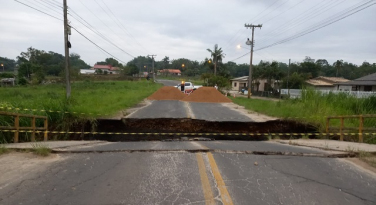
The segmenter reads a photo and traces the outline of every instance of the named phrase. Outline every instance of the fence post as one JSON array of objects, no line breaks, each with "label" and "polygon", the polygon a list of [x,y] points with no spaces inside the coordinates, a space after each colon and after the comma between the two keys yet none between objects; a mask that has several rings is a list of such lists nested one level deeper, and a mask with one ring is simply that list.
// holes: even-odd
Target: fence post
[{"label": "fence post", "polygon": [[364,119],[363,115],[360,115],[360,119],[358,120],[360,120],[359,125],[359,142],[362,143],[363,143],[363,131]]},{"label": "fence post", "polygon": [[44,141],[47,141],[48,139],[48,118],[45,118],[44,121],[44,127],[45,131],[44,136]]},{"label": "fence post", "polygon": [[34,115],[32,118],[32,132],[33,130],[31,140],[33,143],[35,141],[35,137],[36,125],[36,118]]},{"label": "fence post", "polygon": [[340,132],[340,141],[343,141],[343,135],[344,121],[344,117],[341,116],[340,121],[341,119]]},{"label": "fence post", "polygon": [[15,122],[14,126],[15,128],[14,139],[14,143],[18,143],[19,141],[19,114],[16,114],[15,118]]},{"label": "fence post", "polygon": [[330,119],[328,116],[326,119],[326,132],[328,135],[329,131],[329,123]]}]

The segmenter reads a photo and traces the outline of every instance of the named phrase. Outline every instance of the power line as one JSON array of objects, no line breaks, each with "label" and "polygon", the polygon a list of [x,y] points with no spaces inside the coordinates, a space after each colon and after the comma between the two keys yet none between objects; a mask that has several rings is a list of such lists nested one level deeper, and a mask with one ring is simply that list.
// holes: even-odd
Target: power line
[{"label": "power line", "polygon": [[56,8],[63,9],[63,7],[55,4],[47,0],[40,0],[51,6],[55,7]]},{"label": "power line", "polygon": [[[122,41],[125,43],[126,43],[123,39],[123,38],[118,35],[115,31],[108,26],[108,24],[107,24],[100,18],[94,13],[80,0],[78,1],[91,13],[100,21],[101,21],[104,26],[105,26]],[[131,46],[137,49],[138,48],[133,46],[134,45],[128,44]],[[73,11],[77,16],[78,14]],[[104,12],[106,13],[105,9]],[[138,49],[140,52],[141,50]],[[70,10],[72,10],[71,7]],[[103,8],[102,9],[103,11]]]},{"label": "power line", "polygon": [[[368,4],[375,1],[373,0],[371,0],[357,7],[350,10],[343,14],[342,15],[341,13],[342,17],[336,17],[337,19],[332,20],[328,22],[323,25],[314,27],[315,28],[308,29],[299,33],[289,37],[282,40],[266,46],[260,48],[255,50],[255,51],[259,51],[270,47],[284,43],[290,41],[308,34],[325,27],[330,25],[343,19],[355,14],[356,13],[376,4],[376,3]],[[232,60],[233,61],[235,61],[249,54],[251,52],[249,52],[245,54]]]},{"label": "power line", "polygon": [[[256,50],[261,50],[267,48],[284,43],[292,40],[303,36],[308,34],[325,27],[341,20],[367,8],[371,6],[376,4],[376,3],[373,3],[369,5],[366,5],[375,0],[372,0],[359,6],[351,10],[350,10],[349,14],[341,14],[345,16],[343,16],[339,18],[328,22],[323,25],[319,26],[314,26],[316,27],[311,28],[289,37],[274,43],[260,48]],[[361,7],[363,8],[358,8]],[[355,11],[352,10],[356,10],[356,11]],[[355,9],[359,9],[357,10]]]},{"label": "power line", "polygon": [[78,33],[89,41],[97,47],[108,54],[109,55],[113,57],[115,59],[123,63],[123,64],[127,64],[125,62],[119,59],[104,49],[95,43],[83,34],[76,29],[77,28],[71,27],[73,29]]},{"label": "power line", "polygon": [[[280,34],[292,29],[302,24],[302,23],[306,23],[305,20],[307,19],[311,19],[327,11],[345,1],[347,0],[342,0],[342,1],[336,4],[329,6],[329,5],[334,2],[329,2],[329,4],[325,5],[325,4],[318,8],[310,10],[310,11],[307,15],[302,17],[295,20],[295,23],[293,23],[288,26],[285,26],[286,24],[290,22],[291,22],[291,20],[280,26],[274,29],[275,30],[265,35],[269,35],[269,37],[265,39],[262,39],[262,41],[267,41],[270,39],[271,39],[276,36],[279,36]],[[284,25],[285,27],[282,29],[280,30],[279,28],[283,27]],[[325,9],[321,9],[325,7]]]},{"label": "power line", "polygon": [[[115,59],[125,64],[125,62],[119,59],[101,47],[95,43],[83,34],[80,32],[75,28],[71,26],[72,30],[73,29],[82,36],[97,47],[101,50],[103,51],[114,58]],[[17,0],[14,0],[17,2],[35,10],[49,16],[58,20],[63,21],[63,20],[58,18],[43,11],[41,11],[41,10],[26,4]]]},{"label": "power line", "polygon": [[59,18],[47,13],[36,8],[26,4],[17,0],[14,0],[17,2],[24,5],[25,6],[26,6],[42,13],[58,20],[63,21],[63,20]]},{"label": "power line", "polygon": [[125,33],[129,33],[129,36],[134,39],[136,43],[146,51],[148,52],[148,50],[141,45],[136,39],[125,27],[121,22],[116,16],[113,12],[108,6],[105,2],[106,1],[101,0],[103,3],[107,8],[113,16],[114,16],[121,26],[121,27],[119,26],[121,29],[122,27]]},{"label": "power line", "polygon": [[[231,38],[230,39],[227,43],[226,45],[225,43],[225,49],[229,48],[227,47],[234,43],[233,39],[236,40],[239,38],[237,37],[236,37],[240,31],[244,30],[243,29],[239,29],[233,37]],[[248,22],[251,22],[251,20],[255,20],[256,16],[257,17],[267,10],[271,7],[276,3],[279,1],[277,0],[274,1],[273,3],[268,6],[267,7],[267,8],[263,10],[263,11],[259,13],[255,16],[249,19]]]},{"label": "power line", "polygon": [[306,0],[301,0],[301,1],[295,4],[291,7],[287,9],[275,16],[271,18],[270,18],[262,23],[262,24],[266,24],[264,23],[268,22],[273,19],[290,10],[298,5],[304,1]]},{"label": "power line", "polygon": [[[76,18],[70,14],[68,14],[83,25],[91,31],[99,36],[103,39],[117,48],[123,52],[131,57],[135,58],[135,57],[121,48],[107,38],[101,33],[95,29],[93,28],[89,28],[92,27],[90,24],[88,24],[89,26],[86,25]],[[85,19],[84,21],[86,22]],[[76,15],[78,15],[77,13]]]}]

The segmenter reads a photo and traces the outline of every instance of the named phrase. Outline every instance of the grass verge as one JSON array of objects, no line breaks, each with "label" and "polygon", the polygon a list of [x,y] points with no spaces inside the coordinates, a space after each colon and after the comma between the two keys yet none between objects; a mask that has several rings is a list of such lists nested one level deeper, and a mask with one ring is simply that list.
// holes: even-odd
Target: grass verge
[{"label": "grass verge", "polygon": [[5,154],[9,152],[9,149],[3,145],[0,144],[0,155]]},{"label": "grass verge", "polygon": [[[141,80],[139,81],[85,81],[72,83],[72,88],[71,97],[68,101],[65,96],[65,86],[61,84],[54,84],[33,86],[21,87],[0,87],[0,111],[5,111],[37,115],[47,116],[50,130],[55,130],[68,131],[73,127],[80,127],[89,120],[95,127],[95,119],[98,117],[112,116],[122,110],[126,109],[135,105],[154,92],[162,86],[151,81]],[[0,126],[12,126],[14,123],[13,117],[0,116]],[[0,133],[0,141],[13,142],[12,133]],[[27,118],[20,118],[20,126],[27,127],[31,127],[31,120]],[[37,127],[43,127],[43,120],[36,120]],[[30,134],[26,133],[21,137],[29,142]]]},{"label": "grass verge", "polygon": [[364,162],[370,165],[371,166],[376,168],[376,156],[371,154],[372,153],[361,151],[359,153],[359,159]]},{"label": "grass verge", "polygon": [[[241,97],[235,98],[231,98],[234,103],[244,106],[245,108],[253,111],[271,116],[283,118],[298,118],[303,119],[308,122],[317,123],[321,125],[325,125],[325,120],[327,116],[351,115],[372,114],[376,113],[376,96],[359,99],[346,94],[330,94],[323,96],[321,94],[311,90],[303,92],[302,98],[298,99],[290,99],[277,101],[273,101],[258,99],[249,99]],[[350,127],[348,126],[356,127],[359,123],[357,119],[349,119],[345,121],[345,127]],[[364,123],[365,127],[376,127],[376,118],[371,119],[366,119]],[[340,121],[331,121],[331,125],[339,125]]]},{"label": "grass verge", "polygon": [[39,143],[34,143],[36,144],[32,144],[32,152],[36,154],[36,155],[43,156],[44,156],[44,157],[49,155],[52,151],[52,149],[51,149],[46,145]]}]

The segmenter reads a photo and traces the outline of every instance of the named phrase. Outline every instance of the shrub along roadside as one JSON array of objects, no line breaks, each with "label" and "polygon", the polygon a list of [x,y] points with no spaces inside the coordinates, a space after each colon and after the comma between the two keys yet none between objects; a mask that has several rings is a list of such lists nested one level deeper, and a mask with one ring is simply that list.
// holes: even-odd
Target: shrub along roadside
[{"label": "shrub along roadside", "polygon": [[[249,99],[241,97],[235,98],[231,98],[233,102],[246,107],[248,109],[271,116],[282,118],[297,118],[301,121],[317,125],[318,131],[325,131],[326,117],[329,116],[349,115],[372,114],[376,114],[376,96],[358,99],[344,93],[340,94],[330,94],[322,96],[321,94],[312,90],[306,90],[300,99],[290,99],[277,101],[273,101],[257,99]],[[356,119],[347,119],[345,122],[345,127],[358,127],[360,122]],[[376,118],[365,119],[364,124],[365,127],[376,128]],[[340,121],[338,120],[331,120],[331,126],[340,126]],[[369,139],[370,141],[365,140],[365,142],[372,143],[376,143],[376,139],[374,137]]]},{"label": "shrub along roadside", "polygon": [[[140,81],[122,81],[90,82],[92,81],[77,82],[72,84],[72,90],[71,99],[65,100],[65,86],[58,84],[43,85],[24,87],[14,87],[0,88],[0,107],[14,108],[10,110],[0,108],[0,110],[30,114],[48,116],[50,130],[59,130],[68,131],[70,128],[79,126],[89,120],[95,126],[95,118],[101,116],[110,116],[120,111],[135,105],[154,92],[162,85],[149,81],[144,80]],[[13,125],[13,121],[11,117],[0,116],[0,126],[6,126]],[[10,133],[0,133],[0,142],[8,143],[12,141],[12,137]],[[20,126],[31,126],[31,120],[26,118],[20,118]],[[37,120],[37,126],[43,127],[43,120]],[[30,134],[23,134],[24,140],[30,140]],[[91,115],[87,114],[76,114],[72,112],[83,113],[92,113]],[[26,111],[22,109],[36,109],[37,111],[28,110]],[[61,112],[49,112],[49,110],[56,111]],[[19,108],[22,110],[15,110]]]}]

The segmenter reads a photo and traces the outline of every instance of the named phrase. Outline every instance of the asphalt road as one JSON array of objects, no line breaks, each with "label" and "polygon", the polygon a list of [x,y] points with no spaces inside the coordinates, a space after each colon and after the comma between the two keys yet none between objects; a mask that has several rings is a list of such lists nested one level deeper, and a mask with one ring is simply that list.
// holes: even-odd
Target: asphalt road
[{"label": "asphalt road", "polygon": [[221,103],[206,103],[186,102],[170,100],[164,100],[160,101],[151,101],[151,104],[138,110],[135,112],[127,116],[127,118],[188,118],[205,120],[210,121],[238,121],[249,122],[253,120],[247,116],[242,114],[222,105]]},{"label": "asphalt road", "polygon": [[[61,160],[54,162],[43,171],[37,172],[21,173],[12,183],[4,184],[0,181],[0,204],[180,204],[342,204],[376,204],[376,177],[359,169],[342,159],[313,157],[284,156],[272,155],[234,154],[223,152],[201,152],[193,153],[173,150],[207,149],[236,150],[279,150],[288,152],[317,153],[326,153],[325,151],[279,144],[271,142],[245,142],[217,141],[206,142],[192,141],[182,142],[131,142],[109,143],[78,147],[66,148],[65,151],[82,151],[82,153],[60,153]],[[131,150],[144,149],[150,152],[131,152]]]},{"label": "asphalt road", "polygon": [[163,84],[163,85],[168,86],[175,86],[181,83],[180,81],[172,80],[157,79],[156,81]]}]

